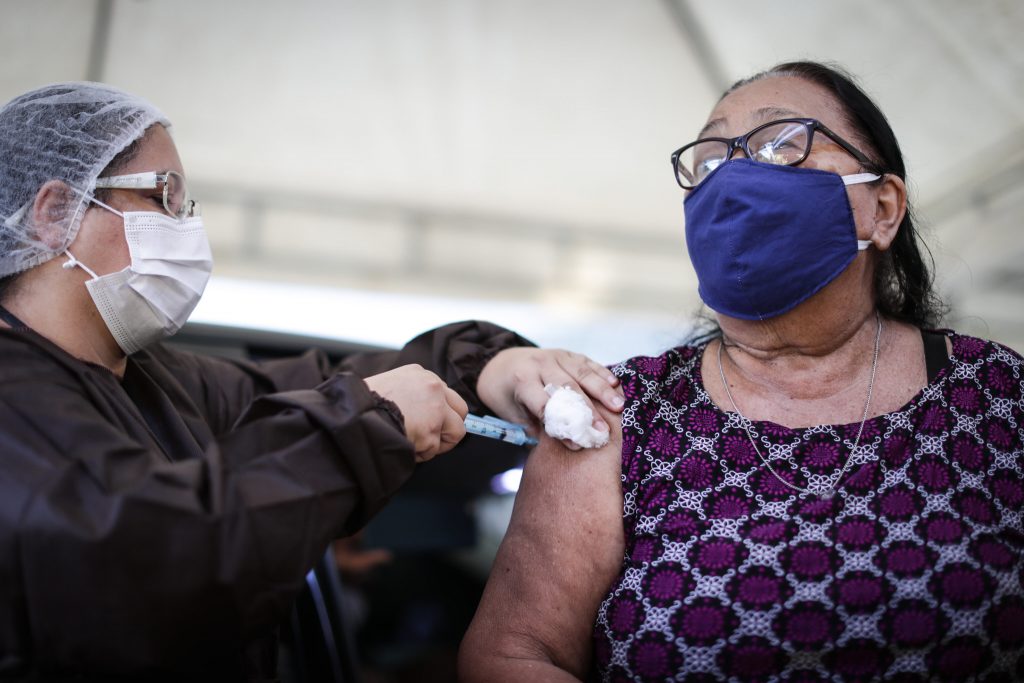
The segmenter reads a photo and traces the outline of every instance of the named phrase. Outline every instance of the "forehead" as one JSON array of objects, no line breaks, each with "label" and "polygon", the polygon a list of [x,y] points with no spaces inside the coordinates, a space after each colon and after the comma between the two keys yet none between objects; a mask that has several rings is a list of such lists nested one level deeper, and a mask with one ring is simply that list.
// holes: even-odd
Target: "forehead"
[{"label": "forehead", "polygon": [[712,111],[700,136],[732,137],[741,134],[762,123],[780,118],[795,117],[815,118],[840,134],[853,134],[846,121],[843,110],[839,103],[827,90],[805,79],[786,76],[772,76],[758,80],[740,87],[720,100]]},{"label": "forehead", "polygon": [[183,174],[183,168],[175,145],[170,135],[163,125],[155,124],[147,130],[143,136],[137,154],[117,173],[126,174],[154,171],[158,172],[175,171]]}]

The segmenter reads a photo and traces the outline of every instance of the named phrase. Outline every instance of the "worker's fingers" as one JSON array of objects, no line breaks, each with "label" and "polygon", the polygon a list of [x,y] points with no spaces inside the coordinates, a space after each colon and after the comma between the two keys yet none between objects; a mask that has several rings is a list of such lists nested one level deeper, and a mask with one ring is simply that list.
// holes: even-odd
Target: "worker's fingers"
[{"label": "worker's fingers", "polygon": [[415,461],[418,463],[426,462],[432,459],[441,452],[441,432],[439,429],[434,431],[422,434],[415,440],[414,444],[416,448],[415,456]]},{"label": "worker's fingers", "polygon": [[[468,409],[464,401],[453,391],[448,389],[451,395],[448,399],[448,406],[444,411],[440,431],[437,454],[449,451],[465,437],[466,433],[464,419]],[[453,402],[457,405],[457,409],[452,407]]]},{"label": "worker's fingers", "polygon": [[608,425],[595,409],[594,402],[598,401],[608,409],[617,412],[621,410],[624,404],[623,393],[618,380],[608,369],[584,355],[564,350],[556,350],[549,355],[553,363],[545,367],[542,376],[544,383],[560,387],[567,387],[581,394],[594,415],[593,426],[607,431]]},{"label": "worker's fingers", "polygon": [[456,392],[450,388],[445,387],[445,398],[448,406],[458,414],[461,419],[465,418],[469,411],[468,406],[464,399]]},{"label": "worker's fingers", "polygon": [[614,412],[620,412],[624,404],[623,392],[618,379],[608,369],[587,357],[569,353],[570,357],[560,363],[566,372],[572,377],[583,394],[589,398],[600,401],[606,408]]},{"label": "worker's fingers", "polygon": [[[477,385],[478,395],[494,412],[504,419],[533,426],[543,422],[544,409],[549,397],[546,386],[567,387],[581,394],[594,415],[593,426],[606,432],[610,427],[595,409],[595,404],[613,412],[621,411],[624,404],[622,390],[618,379],[604,366],[582,354],[560,349],[515,348],[502,351],[482,371]],[[568,447],[577,448],[575,444],[564,442]]]},{"label": "worker's fingers", "polygon": [[416,365],[407,365],[393,370],[366,378],[367,386],[376,393],[393,401],[402,412],[406,436],[413,445],[417,462],[424,462],[453,447],[465,436],[464,417],[468,412],[468,407],[463,399],[446,385],[437,375]]},{"label": "worker's fingers", "polygon": [[519,405],[537,422],[543,422],[544,409],[549,397],[545,387],[547,383],[540,373],[529,372],[521,375],[517,373],[514,390],[515,402]]}]

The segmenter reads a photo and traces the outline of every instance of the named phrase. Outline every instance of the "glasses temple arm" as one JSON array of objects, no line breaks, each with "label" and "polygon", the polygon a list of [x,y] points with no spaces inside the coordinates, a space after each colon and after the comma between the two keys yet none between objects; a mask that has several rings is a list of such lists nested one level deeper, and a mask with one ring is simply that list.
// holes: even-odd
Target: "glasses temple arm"
[{"label": "glasses temple arm", "polygon": [[96,178],[95,187],[99,189],[152,189],[157,187],[158,179],[158,174],[155,172],[146,172],[142,173]]}]

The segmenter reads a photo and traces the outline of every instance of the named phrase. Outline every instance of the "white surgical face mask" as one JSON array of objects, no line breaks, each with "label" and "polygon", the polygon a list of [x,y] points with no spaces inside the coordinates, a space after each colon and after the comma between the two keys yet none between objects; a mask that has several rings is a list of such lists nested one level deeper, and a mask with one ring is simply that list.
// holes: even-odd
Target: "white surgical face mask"
[{"label": "white surgical face mask", "polygon": [[114,339],[126,354],[131,354],[150,344],[175,334],[185,323],[201,297],[212,271],[212,254],[200,216],[179,220],[160,212],[118,211],[92,198],[94,203],[122,217],[131,260],[128,268],[100,277],[66,250],[68,261],[62,265],[67,269],[80,266],[93,277],[85,283],[89,292]]}]

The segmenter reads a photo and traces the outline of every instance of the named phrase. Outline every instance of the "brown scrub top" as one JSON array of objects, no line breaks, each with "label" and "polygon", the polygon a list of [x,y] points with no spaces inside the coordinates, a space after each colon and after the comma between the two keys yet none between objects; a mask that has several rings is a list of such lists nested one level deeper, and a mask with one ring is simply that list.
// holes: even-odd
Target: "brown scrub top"
[{"label": "brown scrub top", "polygon": [[423,334],[398,351],[352,356],[333,368],[321,352],[257,364],[210,358],[157,345],[129,357],[123,381],[103,367],[80,361],[30,330],[0,328],[0,678],[51,679],[67,674],[194,677],[200,673],[221,680],[257,679],[273,658],[275,626],[286,615],[304,577],[331,540],[360,528],[413,472],[414,458],[397,407],[370,391],[360,378],[413,362],[434,370],[476,410],[482,409],[474,389],[480,369],[498,350],[530,343],[501,327],[465,321]]}]

